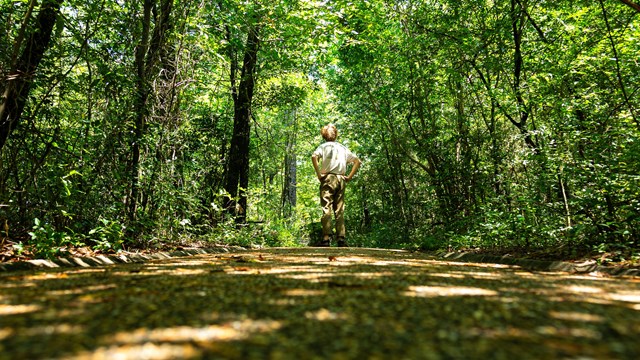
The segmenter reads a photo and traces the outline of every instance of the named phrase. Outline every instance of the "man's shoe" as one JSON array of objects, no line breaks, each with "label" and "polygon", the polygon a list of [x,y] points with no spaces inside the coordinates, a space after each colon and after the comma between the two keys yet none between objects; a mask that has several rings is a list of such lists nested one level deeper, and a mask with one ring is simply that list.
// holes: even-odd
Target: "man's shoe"
[{"label": "man's shoe", "polygon": [[325,239],[319,242],[318,247],[330,247],[330,241],[329,239]]}]

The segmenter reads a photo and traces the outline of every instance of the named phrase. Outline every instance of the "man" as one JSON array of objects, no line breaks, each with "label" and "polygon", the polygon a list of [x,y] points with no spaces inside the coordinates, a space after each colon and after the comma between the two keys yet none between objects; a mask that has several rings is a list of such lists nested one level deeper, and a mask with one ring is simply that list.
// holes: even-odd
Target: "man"
[{"label": "man", "polygon": [[[323,239],[319,246],[330,246],[330,242],[332,230],[332,215],[335,215],[335,223],[337,239],[337,245],[341,247],[346,247],[345,236],[346,231],[344,220],[344,195],[346,183],[350,181],[358,170],[361,164],[360,160],[347,148],[343,145],[335,141],[338,135],[336,127],[332,124],[328,124],[322,128],[321,133],[326,143],[321,144],[312,154],[312,162],[317,176],[321,184],[320,191],[321,205],[323,213],[321,219],[323,234]],[[345,176],[347,168],[347,164],[353,164],[349,175]]]}]

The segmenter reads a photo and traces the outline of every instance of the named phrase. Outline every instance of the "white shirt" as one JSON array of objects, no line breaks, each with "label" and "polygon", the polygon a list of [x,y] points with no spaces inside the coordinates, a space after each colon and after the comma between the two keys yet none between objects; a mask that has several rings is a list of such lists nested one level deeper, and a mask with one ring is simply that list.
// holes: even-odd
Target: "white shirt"
[{"label": "white shirt", "polygon": [[347,168],[347,164],[354,162],[359,158],[343,145],[337,142],[326,142],[322,144],[314,151],[313,155],[317,157],[321,173],[330,173],[340,175],[345,175]]}]

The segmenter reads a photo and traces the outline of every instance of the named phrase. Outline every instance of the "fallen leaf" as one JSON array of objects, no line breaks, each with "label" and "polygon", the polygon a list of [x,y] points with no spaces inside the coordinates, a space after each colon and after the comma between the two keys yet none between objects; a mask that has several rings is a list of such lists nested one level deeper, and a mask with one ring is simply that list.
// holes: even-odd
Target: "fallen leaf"
[{"label": "fallen leaf", "polygon": [[328,257],[329,261],[337,261],[337,258],[334,256],[330,256]]}]

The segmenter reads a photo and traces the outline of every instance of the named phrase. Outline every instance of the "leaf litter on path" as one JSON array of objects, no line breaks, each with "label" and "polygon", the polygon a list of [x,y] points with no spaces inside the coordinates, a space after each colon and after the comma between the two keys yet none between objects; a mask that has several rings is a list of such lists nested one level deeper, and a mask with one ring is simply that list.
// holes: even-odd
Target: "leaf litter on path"
[{"label": "leaf litter on path", "polygon": [[598,277],[558,272],[531,272],[512,266],[438,261],[423,254],[400,251],[348,248],[298,248],[294,249],[265,249],[221,255],[202,255],[107,267],[39,270],[0,274],[0,359],[132,359],[219,358],[242,359],[321,359],[396,359],[487,359],[591,358],[632,359],[640,357],[640,281],[635,278]]}]

